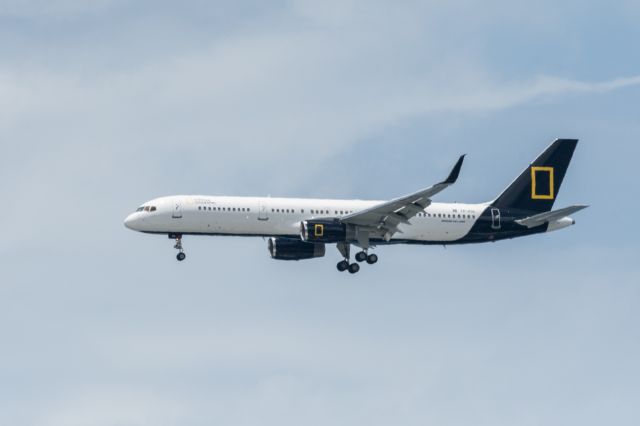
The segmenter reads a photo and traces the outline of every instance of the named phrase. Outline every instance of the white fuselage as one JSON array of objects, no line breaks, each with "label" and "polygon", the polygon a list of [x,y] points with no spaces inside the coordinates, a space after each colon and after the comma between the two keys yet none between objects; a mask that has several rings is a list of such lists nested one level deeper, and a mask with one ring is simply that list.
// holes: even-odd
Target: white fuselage
[{"label": "white fuselage", "polygon": [[[246,197],[192,196],[171,196],[151,200],[126,218],[125,224],[128,228],[142,232],[172,234],[200,234],[242,236],[300,236],[300,223],[304,220],[323,218],[339,218],[375,206],[382,201],[311,199]],[[432,203],[419,214],[410,219],[410,225],[400,224],[399,231],[391,238],[406,241],[427,242],[432,241],[453,242],[467,235],[488,204]]]}]

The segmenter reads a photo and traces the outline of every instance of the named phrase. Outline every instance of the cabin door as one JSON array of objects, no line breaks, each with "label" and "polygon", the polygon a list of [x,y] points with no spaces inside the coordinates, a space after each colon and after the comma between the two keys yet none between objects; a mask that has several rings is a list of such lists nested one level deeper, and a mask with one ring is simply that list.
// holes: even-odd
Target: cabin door
[{"label": "cabin door", "polygon": [[491,210],[492,218],[492,229],[497,230],[501,229],[501,217],[500,210],[496,208],[492,208]]},{"label": "cabin door", "polygon": [[174,207],[172,214],[172,218],[173,218],[177,219],[182,218],[182,207],[181,203],[176,203],[175,202]]},{"label": "cabin door", "polygon": [[262,221],[266,221],[269,219],[267,209],[265,205],[263,204],[261,204],[259,210],[258,216],[258,220]]}]

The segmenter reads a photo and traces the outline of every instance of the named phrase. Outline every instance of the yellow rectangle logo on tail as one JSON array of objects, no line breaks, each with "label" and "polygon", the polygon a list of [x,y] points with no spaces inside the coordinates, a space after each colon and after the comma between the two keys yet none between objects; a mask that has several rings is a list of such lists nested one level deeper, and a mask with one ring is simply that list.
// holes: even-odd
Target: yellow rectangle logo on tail
[{"label": "yellow rectangle logo on tail", "polygon": [[531,199],[552,200],[555,198],[554,181],[554,167],[531,166]]}]

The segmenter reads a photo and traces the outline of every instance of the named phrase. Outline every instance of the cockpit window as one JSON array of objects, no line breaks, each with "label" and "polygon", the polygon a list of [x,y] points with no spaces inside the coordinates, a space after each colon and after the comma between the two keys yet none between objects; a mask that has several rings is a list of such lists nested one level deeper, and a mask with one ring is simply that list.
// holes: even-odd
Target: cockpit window
[{"label": "cockpit window", "polygon": [[156,207],[157,206],[151,206],[150,211],[152,212],[157,210]]},{"label": "cockpit window", "polygon": [[148,212],[150,208],[150,206],[146,206],[143,208],[145,209],[143,210]]},{"label": "cockpit window", "polygon": [[135,212],[139,212],[143,210],[144,208],[145,207],[141,206],[135,210],[137,211]]}]

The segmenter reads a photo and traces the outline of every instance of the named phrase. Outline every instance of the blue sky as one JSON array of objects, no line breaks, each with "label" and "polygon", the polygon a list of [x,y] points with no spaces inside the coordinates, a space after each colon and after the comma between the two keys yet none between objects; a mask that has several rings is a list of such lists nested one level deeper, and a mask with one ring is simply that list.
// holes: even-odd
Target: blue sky
[{"label": "blue sky", "polygon": [[[458,2],[306,1],[257,2],[151,1],[4,0],[0,6],[0,144],[4,232],[0,250],[0,423],[15,425],[324,425],[328,424],[481,425],[636,425],[640,419],[639,277],[636,230],[640,81],[638,2]],[[436,200],[480,202],[493,198],[555,137],[581,138],[556,205],[591,204],[569,231],[488,245],[456,247],[386,247],[378,250],[382,261],[354,277],[334,272],[338,254],[330,248],[325,259],[293,263],[272,261],[262,239],[185,238],[189,260],[178,265],[169,239],[129,232],[121,220],[143,201],[165,194],[257,195],[387,199],[427,186],[444,177],[459,154],[469,154],[459,181]]]}]

